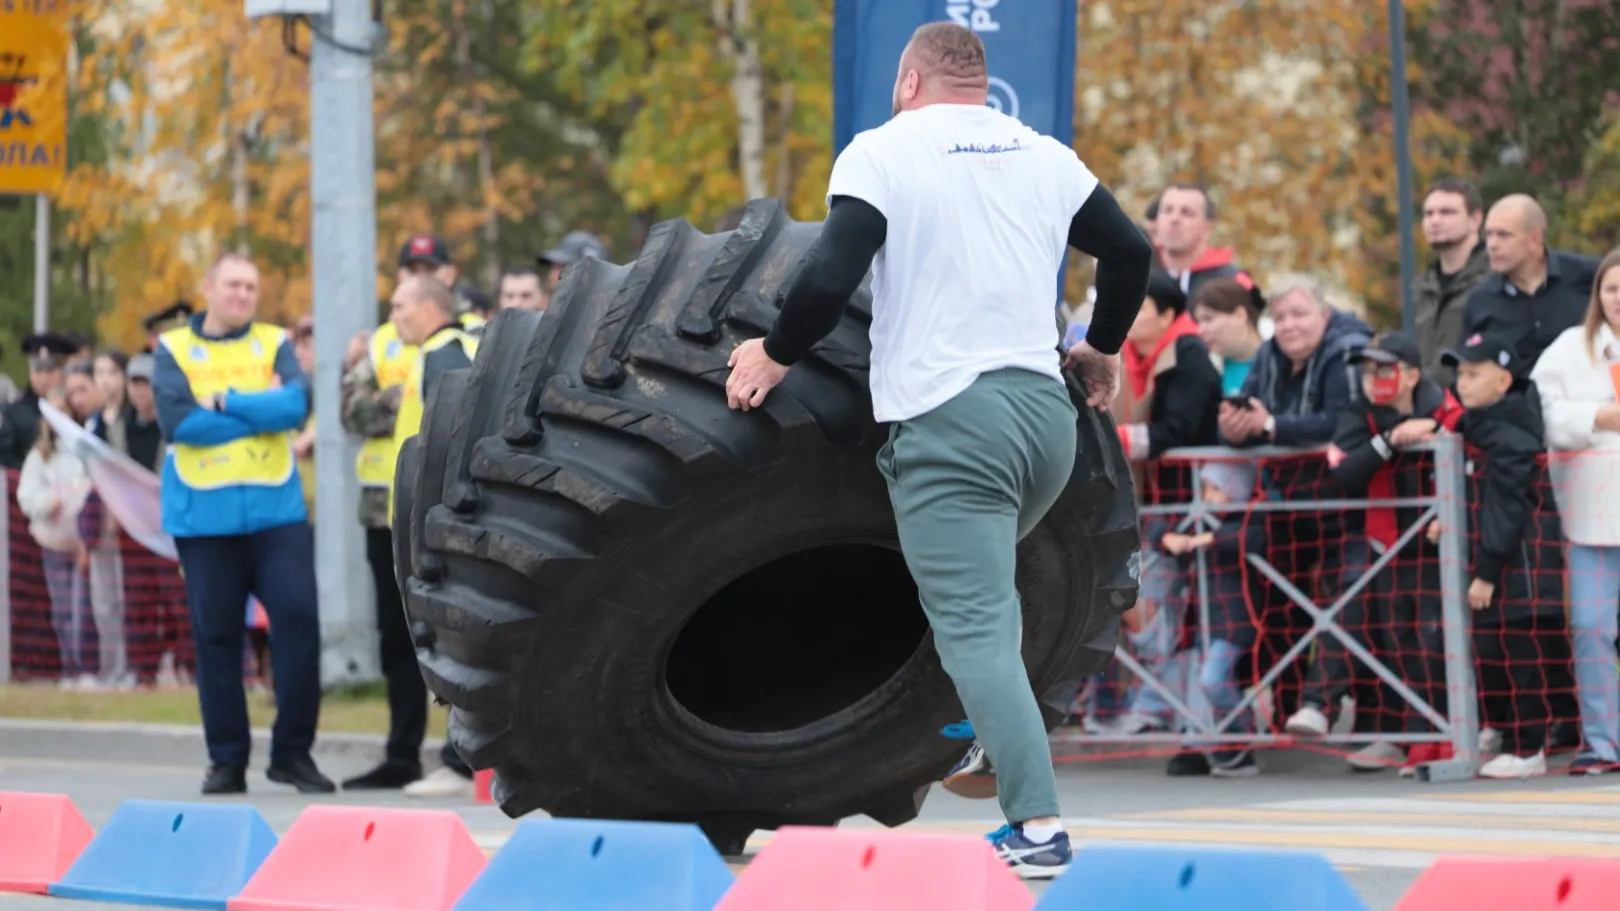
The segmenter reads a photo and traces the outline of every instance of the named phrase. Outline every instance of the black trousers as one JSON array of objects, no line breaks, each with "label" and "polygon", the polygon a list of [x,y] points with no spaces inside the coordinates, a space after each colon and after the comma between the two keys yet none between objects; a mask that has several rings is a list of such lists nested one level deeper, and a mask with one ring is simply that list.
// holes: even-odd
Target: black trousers
[{"label": "black trousers", "polygon": [[267,612],[270,628],[270,648],[277,713],[272,729],[271,760],[276,764],[308,756],[315,737],[321,697],[320,659],[321,645],[314,566],[313,532],[305,521],[243,535],[175,538],[183,573],[196,653],[196,680],[209,759],[219,765],[247,766],[252,747],[243,678],[247,604],[250,595],[256,596]]},{"label": "black trousers", "polygon": [[1566,625],[1560,616],[1541,615],[1494,626],[1480,625],[1473,630],[1477,682],[1482,705],[1482,724],[1502,733],[1501,750],[1516,755],[1529,755],[1548,747],[1550,732],[1561,705],[1572,689],[1571,666],[1572,650]]},{"label": "black trousers", "polygon": [[[373,574],[376,593],[381,660],[390,712],[390,726],[386,749],[388,759],[419,763],[427,726],[429,693],[416,658],[415,648],[395,571],[391,529],[367,529],[367,559]],[[447,741],[439,753],[442,763],[464,777],[471,778],[473,771]]]},{"label": "black trousers", "polygon": [[389,760],[420,763],[428,715],[428,691],[417,660],[402,597],[395,574],[391,529],[366,529],[367,560],[374,578],[381,664],[385,680],[390,719],[386,755]]}]

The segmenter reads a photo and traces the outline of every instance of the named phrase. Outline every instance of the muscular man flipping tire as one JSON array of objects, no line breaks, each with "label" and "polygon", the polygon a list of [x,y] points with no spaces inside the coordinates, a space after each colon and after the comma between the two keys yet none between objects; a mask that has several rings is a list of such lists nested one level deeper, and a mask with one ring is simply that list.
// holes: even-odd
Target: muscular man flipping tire
[{"label": "muscular man flipping tire", "polygon": [[1142,233],[1071,149],[986,106],[988,83],[984,46],[971,31],[951,23],[930,23],[917,30],[899,60],[892,121],[857,136],[835,161],[827,197],[830,210],[821,234],[789,291],[771,333],[737,347],[726,387],[731,408],[757,409],[794,363],[836,327],[842,309],[869,270],[874,269],[871,380],[875,420],[893,425],[878,460],[895,510],[901,546],[935,636],[936,648],[956,687],[983,752],[994,764],[999,802],[1009,824],[989,837],[1011,868],[1026,878],[1050,878],[1066,870],[1073,855],[1062,825],[1046,730],[1020,652],[1021,609],[1015,586],[1016,544],[1039,522],[1067,484],[1075,460],[1077,414],[1062,377],[1053,299],[1057,273],[1069,245],[1097,257],[1097,303],[1087,338],[1068,351],[1067,363],[1085,381],[1088,407],[1106,407],[1119,389],[1118,351],[1143,300],[1153,251]]}]

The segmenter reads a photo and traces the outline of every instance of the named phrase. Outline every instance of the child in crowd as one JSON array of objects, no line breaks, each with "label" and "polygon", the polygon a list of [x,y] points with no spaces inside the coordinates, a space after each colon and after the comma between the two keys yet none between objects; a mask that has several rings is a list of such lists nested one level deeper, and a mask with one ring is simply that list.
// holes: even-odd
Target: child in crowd
[{"label": "child in crowd", "polygon": [[[1206,612],[1210,639],[1196,679],[1217,724],[1235,709],[1243,698],[1238,676],[1239,662],[1250,655],[1256,641],[1256,629],[1247,599],[1246,554],[1263,550],[1263,522],[1252,522],[1245,511],[1212,512],[1187,530],[1158,529],[1157,540],[1164,553],[1175,559],[1192,597],[1184,627],[1190,633],[1194,649],[1201,642],[1201,623]],[[1194,748],[1171,758],[1166,773],[1173,776],[1248,777],[1259,772],[1252,749],[1236,746],[1216,746],[1207,752]],[[1202,501],[1217,506],[1249,502],[1255,491],[1256,465],[1251,461],[1204,463],[1198,476]],[[1254,732],[1253,709],[1246,709],[1217,734],[1249,734]],[[1198,606],[1197,552],[1204,552],[1208,604]]]},{"label": "child in crowd", "polygon": [[[51,621],[60,648],[62,684],[64,688],[86,688],[94,683],[94,660],[89,641],[94,636],[87,589],[79,564],[83,550],[76,523],[92,486],[79,457],[57,445],[59,441],[49,422],[41,417],[35,442],[26,457],[19,477],[17,499],[20,510],[30,519],[29,531],[41,548],[44,574],[51,607]],[[69,408],[66,389],[58,387],[48,393],[46,401],[64,412]]]},{"label": "child in crowd", "polygon": [[[1442,353],[1441,362],[1457,371],[1456,391],[1467,412],[1458,425],[1469,448],[1467,471],[1469,527],[1476,532],[1467,597],[1473,612],[1473,644],[1485,720],[1500,736],[1497,755],[1485,762],[1478,774],[1501,780],[1546,774],[1546,748],[1553,715],[1551,699],[1559,677],[1567,678],[1570,649],[1564,614],[1562,530],[1541,459],[1545,448],[1540,396],[1533,382],[1521,376],[1514,346],[1495,336],[1475,334],[1460,348]],[[1430,528],[1431,537],[1438,538],[1438,525]]]},{"label": "child in crowd", "polygon": [[[1421,350],[1414,338],[1403,332],[1380,333],[1348,358],[1361,374],[1362,395],[1341,415],[1327,460],[1340,495],[1383,500],[1434,497],[1434,460],[1431,452],[1404,450],[1454,428],[1464,411],[1450,392],[1423,374]],[[1334,619],[1430,707],[1444,713],[1445,682],[1438,550],[1420,534],[1404,535],[1421,520],[1424,507],[1379,505],[1365,509],[1365,528],[1369,546],[1379,553],[1400,549],[1363,595],[1350,598]],[[1369,733],[1421,733],[1434,730],[1424,715],[1401,700],[1333,634],[1318,635],[1300,710],[1285,727],[1296,736],[1325,736],[1329,731],[1331,714],[1346,696],[1358,695],[1356,711]],[[1409,767],[1447,757],[1445,744],[1416,744],[1404,757]],[[1391,763],[1403,754],[1385,742]]]}]

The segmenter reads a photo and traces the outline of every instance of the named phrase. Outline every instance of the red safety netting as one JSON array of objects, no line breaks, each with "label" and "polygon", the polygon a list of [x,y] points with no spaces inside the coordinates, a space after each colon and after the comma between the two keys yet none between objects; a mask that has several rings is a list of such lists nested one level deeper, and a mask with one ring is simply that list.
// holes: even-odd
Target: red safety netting
[{"label": "red safety netting", "polygon": [[[1584,456],[1567,454],[1498,470],[1472,449],[1465,454],[1456,490],[1466,499],[1467,531],[1452,609],[1465,611],[1471,629],[1448,649],[1443,569],[1447,566],[1439,516],[1455,515],[1455,503],[1436,487],[1437,455],[1426,451],[1398,452],[1369,477],[1337,474],[1338,453],[1318,451],[1254,460],[1236,456],[1201,463],[1200,498],[1243,507],[1197,520],[1184,505],[1194,500],[1191,463],[1172,460],[1141,465],[1136,479],[1145,505],[1165,507],[1168,514],[1143,515],[1142,598],[1125,619],[1121,648],[1130,655],[1087,683],[1073,709],[1079,742],[1096,741],[1080,759],[1237,750],[1254,743],[1336,751],[1364,770],[1447,758],[1450,737],[1436,721],[1450,722],[1447,670],[1468,669],[1484,760],[1508,754],[1494,769],[1536,775],[1547,753],[1570,752],[1620,726],[1620,664],[1615,653],[1620,611],[1620,548],[1570,547],[1561,511],[1578,510],[1582,529],[1606,512],[1620,537],[1620,498],[1620,460],[1571,473]],[[1481,524],[1489,525],[1501,564],[1492,590],[1470,585],[1480,570]],[[1363,653],[1329,630],[1315,631],[1318,613],[1329,618]],[[1394,507],[1318,501],[1400,499]]]},{"label": "red safety netting", "polygon": [[6,598],[10,680],[17,682],[60,681],[64,686],[86,689],[126,689],[164,685],[188,685],[193,678],[193,650],[184,584],[176,562],[152,553],[119,527],[93,492],[77,515],[81,551],[43,548],[30,529],[30,521],[17,503],[19,472],[6,471],[6,549],[9,565]]}]

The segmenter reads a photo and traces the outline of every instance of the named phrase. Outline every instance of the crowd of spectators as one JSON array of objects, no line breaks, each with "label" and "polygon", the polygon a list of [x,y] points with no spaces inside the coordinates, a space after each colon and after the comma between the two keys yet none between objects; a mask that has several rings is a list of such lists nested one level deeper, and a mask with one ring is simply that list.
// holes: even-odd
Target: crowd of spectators
[{"label": "crowd of spectators", "polygon": [[[1332,305],[1324,286],[1306,275],[1271,276],[1264,288],[1229,249],[1210,246],[1218,211],[1206,188],[1169,186],[1149,208],[1142,223],[1160,256],[1123,354],[1125,381],[1114,412],[1143,504],[1324,501],[1324,506],[1161,516],[1145,522],[1140,602],[1126,617],[1127,647],[1160,686],[1129,680],[1118,666],[1093,679],[1075,708],[1089,732],[1119,736],[1192,729],[1171,705],[1195,695],[1221,720],[1237,708],[1244,690],[1268,683],[1249,705],[1266,707],[1270,722],[1244,711],[1221,733],[1254,734],[1262,722],[1297,738],[1325,738],[1341,719],[1366,746],[1346,757],[1356,769],[1413,768],[1451,755],[1442,736],[1389,738],[1437,732],[1429,717],[1335,635],[1318,634],[1316,617],[1299,603],[1342,604],[1333,621],[1419,700],[1445,718],[1447,696],[1441,600],[1440,527],[1417,506],[1367,507],[1352,501],[1435,497],[1438,466],[1428,441],[1457,434],[1466,446],[1468,604],[1484,737],[1482,777],[1517,778],[1546,773],[1548,752],[1573,751],[1572,775],[1620,770],[1620,665],[1615,650],[1620,601],[1620,507],[1612,496],[1620,467],[1620,250],[1600,259],[1546,246],[1547,215],[1533,198],[1513,194],[1487,207],[1475,185],[1447,178],[1427,188],[1421,226],[1434,257],[1413,286],[1416,332],[1376,331],[1363,317]],[[1169,774],[1238,777],[1257,773],[1255,751],[1239,738],[1186,744],[1169,762]],[[1197,462],[1163,455],[1191,447],[1217,447]],[[1070,337],[1084,335],[1084,312],[1070,322]]]}]

